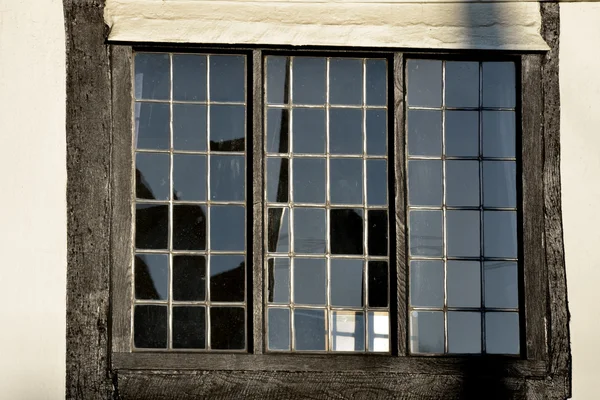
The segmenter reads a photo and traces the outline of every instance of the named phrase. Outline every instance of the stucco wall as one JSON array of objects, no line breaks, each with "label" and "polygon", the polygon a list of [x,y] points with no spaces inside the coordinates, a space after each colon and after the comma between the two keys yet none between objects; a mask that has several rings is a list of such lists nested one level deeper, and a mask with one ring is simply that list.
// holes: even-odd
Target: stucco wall
[{"label": "stucco wall", "polygon": [[0,189],[0,341],[0,398],[16,400],[56,399],[65,398],[65,316],[66,270],[66,205],[65,194],[66,176],[65,153],[65,49],[62,0],[0,0],[0,170],[2,174]]},{"label": "stucco wall", "polygon": [[563,209],[569,304],[571,315],[571,331],[573,366],[573,399],[599,399],[598,381],[600,374],[600,307],[600,144],[600,3],[561,3],[560,62],[561,112],[561,161]]}]

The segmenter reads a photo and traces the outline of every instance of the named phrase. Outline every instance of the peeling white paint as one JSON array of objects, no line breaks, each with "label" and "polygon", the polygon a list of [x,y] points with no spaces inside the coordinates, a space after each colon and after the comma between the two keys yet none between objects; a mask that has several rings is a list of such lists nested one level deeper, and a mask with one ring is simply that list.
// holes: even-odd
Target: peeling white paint
[{"label": "peeling white paint", "polygon": [[224,1],[202,0],[106,0],[105,20],[110,29],[109,40],[117,41],[171,42],[221,44],[250,44],[312,46],[393,47],[418,48],[461,49],[548,50],[547,45],[540,36],[541,17],[538,2],[476,2],[462,1],[453,3],[400,1],[351,1],[281,0],[277,1],[259,0],[236,0]]}]

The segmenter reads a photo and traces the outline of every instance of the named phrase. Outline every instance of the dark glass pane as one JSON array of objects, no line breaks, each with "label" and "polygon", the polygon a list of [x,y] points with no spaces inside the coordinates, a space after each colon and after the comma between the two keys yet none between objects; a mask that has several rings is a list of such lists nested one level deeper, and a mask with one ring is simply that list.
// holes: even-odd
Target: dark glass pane
[{"label": "dark glass pane", "polygon": [[170,162],[168,154],[152,153],[136,153],[136,197],[142,199],[169,200],[169,174]]},{"label": "dark glass pane", "polygon": [[326,63],[325,58],[301,57],[293,57],[293,103],[298,104],[325,104],[325,85]]},{"label": "dark glass pane", "polygon": [[244,201],[245,197],[245,156],[219,156],[211,155],[210,160],[210,164],[211,200],[216,201]]},{"label": "dark glass pane", "polygon": [[348,158],[346,159],[330,159],[330,199],[332,204],[363,204],[363,159],[358,159]]},{"label": "dark glass pane", "polygon": [[388,286],[389,282],[387,261],[369,261],[368,266],[368,307],[388,307]]},{"label": "dark glass pane", "polygon": [[363,116],[361,109],[339,109],[331,108],[329,112],[330,135],[329,150],[331,154],[363,154],[362,121]]},{"label": "dark glass pane", "polygon": [[363,231],[364,233],[363,213],[363,209],[331,209],[330,214],[330,238],[331,254],[338,254],[347,255],[358,254],[363,254]]},{"label": "dark glass pane", "polygon": [[478,312],[448,312],[448,353],[460,353],[464,354],[471,353],[481,353],[481,314]]},{"label": "dark glass pane", "polygon": [[408,167],[409,204],[413,205],[428,206],[442,206],[442,160],[409,160]]},{"label": "dark glass pane", "polygon": [[448,210],[446,213],[447,251],[447,256],[462,257],[480,257],[480,211],[462,211]]},{"label": "dark glass pane", "polygon": [[303,203],[325,203],[325,198],[326,166],[325,159],[321,158],[294,158],[293,163],[293,198],[294,202]]},{"label": "dark glass pane", "polygon": [[267,91],[267,102],[270,104],[287,104],[289,96],[289,70],[288,72],[289,61],[289,57],[271,56],[266,57]]},{"label": "dark glass pane", "polygon": [[519,317],[518,313],[506,312],[487,312],[485,315],[485,327],[486,353],[491,354],[520,354],[519,338],[520,334],[519,327]]},{"label": "dark glass pane", "polygon": [[245,101],[245,56],[218,55],[210,55],[210,101],[226,101],[230,102],[235,101],[241,102]]},{"label": "dark glass pane", "polygon": [[267,202],[288,202],[289,188],[289,159],[285,158],[273,158],[269,157],[267,160]]},{"label": "dark glass pane", "polygon": [[409,211],[409,234],[410,254],[414,256],[433,256],[441,257],[443,253],[442,238],[442,215],[441,211]]},{"label": "dark glass pane", "polygon": [[368,254],[372,256],[388,256],[388,217],[387,210],[368,210]]},{"label": "dark glass pane", "polygon": [[206,260],[205,256],[191,256],[189,255],[183,256],[173,255],[173,300],[180,301],[204,301],[206,298]]},{"label": "dark glass pane", "polygon": [[483,157],[515,157],[516,148],[515,139],[515,113],[511,111],[482,111]]},{"label": "dark glass pane", "polygon": [[206,56],[190,54],[173,54],[173,99],[180,101],[205,101],[207,92],[206,82],[207,76],[207,69]]},{"label": "dark glass pane", "polygon": [[443,261],[418,261],[412,260],[410,264],[410,305],[414,307],[443,307],[444,303],[444,270]]},{"label": "dark glass pane", "polygon": [[269,258],[268,263],[269,272],[268,277],[268,303],[290,303],[290,258]]},{"label": "dark glass pane", "polygon": [[335,58],[331,58],[329,71],[330,75],[329,83],[330,87],[329,100],[331,104],[345,104],[358,105],[362,104],[362,98],[363,76],[362,78],[363,63],[361,59]]},{"label": "dark glass pane", "polygon": [[135,53],[135,95],[136,99],[157,99],[168,100],[170,88],[170,63],[168,54],[148,53]]},{"label": "dark glass pane", "polygon": [[168,205],[158,204],[140,204],[139,202],[136,206],[136,213],[135,217],[136,221],[135,234],[135,238],[136,248],[141,249],[166,249],[168,246],[168,233],[169,219],[168,217],[169,209]]},{"label": "dark glass pane", "polygon": [[231,105],[210,105],[210,151],[238,151],[243,152],[245,148],[245,106]]},{"label": "dark glass pane", "polygon": [[409,106],[419,106],[440,107],[442,102],[442,62],[437,60],[414,60],[407,60],[408,103]]},{"label": "dark glass pane", "polygon": [[243,308],[223,307],[210,307],[211,337],[211,349],[236,350],[241,350],[245,348],[245,311]]},{"label": "dark glass pane", "polygon": [[207,222],[206,218],[207,214],[207,208],[203,205],[173,205],[173,250],[206,250]]},{"label": "dark glass pane", "polygon": [[135,259],[135,298],[145,300],[166,300],[168,295],[168,273],[169,275],[168,255],[164,254],[136,254]]},{"label": "dark glass pane", "polygon": [[169,105],[165,103],[145,103],[137,102],[135,105],[135,144],[137,149],[169,149],[170,123],[170,112]]},{"label": "dark glass pane", "polygon": [[483,107],[514,107],[516,100],[515,64],[512,62],[484,62],[482,67],[483,71]]},{"label": "dark glass pane", "polygon": [[330,300],[332,306],[363,307],[364,284],[363,275],[363,259],[331,259],[330,276]]},{"label": "dark glass pane", "polygon": [[205,349],[206,326],[205,312],[205,307],[189,307],[177,306],[172,309],[173,339],[173,348],[186,348]]},{"label": "dark glass pane", "polygon": [[137,305],[134,309],[134,346],[137,348],[167,348],[167,306]]},{"label": "dark glass pane", "polygon": [[484,214],[484,257],[494,257],[517,258],[517,229],[516,212],[510,211],[486,211]]},{"label": "dark glass pane", "polygon": [[481,304],[481,282],[480,261],[464,261],[447,261],[447,305],[451,307],[479,307]]},{"label": "dark glass pane", "polygon": [[483,161],[483,198],[485,207],[516,207],[516,162],[508,161]]},{"label": "dark glass pane", "polygon": [[368,346],[370,352],[389,352],[389,316],[388,312],[368,312]]},{"label": "dark glass pane", "polygon": [[173,154],[173,200],[196,200],[194,201],[206,200],[207,182],[207,173],[206,156],[201,155]]},{"label": "dark glass pane", "polygon": [[207,109],[205,105],[189,104],[173,104],[173,147],[177,150],[204,151],[207,149],[206,141],[207,139]]},{"label": "dark glass pane", "polygon": [[442,113],[439,111],[423,110],[408,110],[408,154],[414,156],[441,156],[442,150]]},{"label": "dark glass pane", "polygon": [[325,134],[326,130],[325,117],[325,111],[321,109],[294,108],[292,112],[293,114],[293,153],[304,153],[325,154]]},{"label": "dark glass pane", "polygon": [[211,206],[210,214],[211,222],[210,237],[211,245],[211,250],[230,251],[245,251],[245,208],[240,206]]},{"label": "dark glass pane", "polygon": [[289,208],[268,208],[268,230],[267,234],[268,250],[270,252],[287,253],[290,251],[289,242]]},{"label": "dark glass pane", "polygon": [[372,59],[366,61],[366,89],[367,105],[386,105],[387,80],[386,77],[387,64],[385,60],[380,60]]},{"label": "dark glass pane", "polygon": [[411,353],[444,353],[444,312],[418,311],[411,311],[410,338],[410,343]]},{"label": "dark glass pane", "polygon": [[267,136],[266,141],[268,153],[289,153],[289,111],[286,109],[277,109],[271,108],[267,110],[267,128],[266,132]]},{"label": "dark glass pane", "polygon": [[479,174],[479,161],[449,160],[446,163],[446,205],[453,206],[480,206]]},{"label": "dark glass pane", "polygon": [[326,334],[325,327],[325,310],[305,309],[294,309],[294,316],[295,344],[296,350],[303,351],[314,351],[325,350],[325,338]]},{"label": "dark glass pane", "polygon": [[269,308],[268,313],[268,350],[290,350],[290,310],[286,308]]},{"label": "dark glass pane", "polygon": [[445,151],[447,156],[463,156],[477,157],[479,154],[479,111],[446,111],[445,128]]},{"label": "dark glass pane", "polygon": [[294,258],[294,303],[299,304],[322,305],[326,304],[326,258]]},{"label": "dark glass pane", "polygon": [[366,112],[366,125],[367,155],[387,155],[387,114],[386,110],[368,109]]},{"label": "dark glass pane", "polygon": [[387,162],[384,160],[367,160],[367,205],[371,206],[380,205],[388,205],[387,196],[387,188],[388,184],[387,169]]},{"label": "dark glass pane", "polygon": [[332,316],[331,321],[332,325],[331,329],[332,333],[332,351],[352,352],[357,351],[361,352],[365,350],[365,318],[363,312],[349,311],[332,311]]},{"label": "dark glass pane", "polygon": [[210,255],[210,300],[216,302],[216,301],[231,302],[241,302],[245,301],[245,261],[243,255]]},{"label": "dark glass pane", "polygon": [[479,62],[454,62],[448,61],[446,64],[446,77],[445,81],[446,99],[446,105],[450,107],[479,107]]},{"label": "dark glass pane", "polygon": [[293,208],[294,216],[294,252],[298,253],[321,254],[325,254],[326,244],[325,238],[326,234],[325,230],[326,226],[325,213],[325,209],[301,208]]},{"label": "dark glass pane", "polygon": [[499,261],[486,261],[484,265],[485,299],[485,306],[489,308],[518,308],[518,268],[517,263],[513,262]]}]

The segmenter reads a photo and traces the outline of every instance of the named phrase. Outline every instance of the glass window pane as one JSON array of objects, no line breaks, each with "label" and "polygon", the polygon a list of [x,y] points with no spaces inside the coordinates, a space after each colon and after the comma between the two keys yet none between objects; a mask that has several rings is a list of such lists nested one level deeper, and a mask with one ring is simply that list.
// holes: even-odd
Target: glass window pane
[{"label": "glass window pane", "polygon": [[368,307],[388,307],[388,284],[389,280],[388,271],[388,264],[384,261],[368,261]]},{"label": "glass window pane", "polygon": [[267,160],[267,202],[288,202],[289,184],[289,158],[273,158],[269,157]]},{"label": "glass window pane", "polygon": [[482,67],[483,75],[483,107],[515,107],[516,97],[515,63],[512,62],[484,62]]},{"label": "glass window pane", "polygon": [[245,56],[216,55],[210,55],[210,101],[243,102],[245,99]]},{"label": "glass window pane", "polygon": [[205,344],[206,332],[206,326],[205,307],[177,306],[172,309],[173,339],[173,348],[203,349],[207,346]]},{"label": "glass window pane", "polygon": [[207,69],[206,56],[202,55],[188,54],[173,54],[173,99],[179,101],[206,101],[207,87],[206,83],[207,77]]},{"label": "glass window pane", "polygon": [[326,334],[325,327],[325,310],[295,308],[294,313],[294,329],[295,333],[294,337],[296,350],[303,351],[314,351],[325,350],[325,338]]},{"label": "glass window pane", "polygon": [[267,236],[268,252],[287,253],[290,251],[289,242],[289,208],[268,208],[268,225]]},{"label": "glass window pane", "polygon": [[409,234],[410,254],[413,256],[435,256],[440,257],[443,255],[442,236],[442,211],[409,211]]},{"label": "glass window pane", "polygon": [[246,279],[245,268],[245,259],[243,255],[210,255],[210,300],[216,302],[241,302],[245,301],[245,283]]},{"label": "glass window pane", "polygon": [[513,262],[499,261],[488,261],[484,263],[485,293],[485,306],[489,308],[518,308],[518,268],[517,263]]},{"label": "glass window pane", "polygon": [[386,312],[368,312],[368,347],[370,352],[389,352],[389,314]]},{"label": "glass window pane", "polygon": [[210,105],[210,151],[244,151],[245,147],[245,106],[229,105]]},{"label": "glass window pane", "polygon": [[449,160],[446,163],[446,205],[451,206],[480,206],[479,176],[479,161]]},{"label": "glass window pane", "polygon": [[293,267],[294,275],[294,284],[293,291],[294,303],[298,304],[313,305],[326,305],[326,258],[295,258]]},{"label": "glass window pane", "polygon": [[178,255],[173,257],[173,299],[177,301],[204,301],[206,298],[206,260],[205,256]]},{"label": "glass window pane", "polygon": [[448,352],[457,354],[481,353],[481,314],[478,312],[448,312]]},{"label": "glass window pane", "polygon": [[134,279],[135,285],[135,298],[145,300],[166,300],[168,295],[168,276],[169,272],[168,255],[164,254],[136,254],[135,259],[135,275]]},{"label": "glass window pane", "polygon": [[137,153],[135,161],[136,171],[136,198],[143,199],[169,200],[169,174],[170,162],[168,154],[152,153]]},{"label": "glass window pane", "polygon": [[344,104],[357,105],[362,104],[362,95],[363,79],[362,75],[363,69],[363,62],[359,59],[337,58],[331,58],[329,71],[330,75],[329,83],[330,87],[329,100],[331,104]]},{"label": "glass window pane", "polygon": [[389,240],[388,235],[388,214],[387,210],[368,210],[368,254],[372,256],[388,256],[388,244]]},{"label": "glass window pane", "polygon": [[481,303],[481,267],[479,261],[461,261],[447,261],[447,305],[450,307],[480,307]]},{"label": "glass window pane", "polygon": [[365,318],[363,312],[347,311],[332,311],[332,320],[331,324],[332,336],[332,350],[346,352],[361,351],[365,351]]},{"label": "glass window pane", "polygon": [[363,259],[331,259],[330,272],[330,298],[332,306],[361,307],[364,305],[363,296],[364,292],[363,267]]},{"label": "glass window pane", "polygon": [[483,184],[484,188],[483,193],[484,206],[489,207],[516,207],[516,162],[508,161],[483,161]]},{"label": "glass window pane", "polygon": [[419,106],[440,107],[442,103],[442,62],[437,60],[424,60],[412,59],[407,62],[408,102],[408,106]]},{"label": "glass window pane", "polygon": [[519,354],[520,350],[519,341],[519,317],[518,313],[504,312],[485,312],[486,346],[486,352],[490,354]]},{"label": "glass window pane", "polygon": [[325,104],[325,86],[326,64],[325,58],[301,57],[293,57],[293,102],[296,104],[317,104],[321,105]]},{"label": "glass window pane", "polygon": [[207,147],[206,143],[207,137],[207,108],[205,105],[189,104],[173,104],[173,148],[177,150],[206,151]]},{"label": "glass window pane", "polygon": [[387,155],[387,114],[386,110],[368,109],[366,112],[366,125],[367,155]]},{"label": "glass window pane", "polygon": [[322,109],[294,108],[292,111],[293,149],[294,153],[325,154],[325,134],[326,130],[325,115],[325,111]]},{"label": "glass window pane", "polygon": [[245,208],[238,206],[211,206],[210,211],[210,222],[211,226],[210,235],[211,250],[230,251],[245,251]]},{"label": "glass window pane", "polygon": [[268,281],[268,303],[290,303],[290,258],[268,258],[268,265],[269,270]]},{"label": "glass window pane", "polygon": [[293,208],[294,234],[294,252],[302,254],[325,254],[325,232],[326,222],[324,209],[300,208]]},{"label": "glass window pane", "polygon": [[410,325],[410,348],[411,353],[444,353],[444,312],[418,311],[412,311]]},{"label": "glass window pane", "polygon": [[371,160],[367,160],[367,205],[371,206],[375,206],[379,205],[386,206],[388,205],[387,194],[388,179],[387,172],[387,161],[383,160]]},{"label": "glass window pane", "polygon": [[410,305],[414,307],[443,307],[444,303],[444,269],[442,261],[418,261],[412,260],[410,263]]},{"label": "glass window pane", "polygon": [[386,60],[378,59],[370,59],[366,61],[366,91],[367,105],[386,105],[387,83],[387,64]]},{"label": "glass window pane", "polygon": [[203,205],[173,205],[173,250],[206,250],[207,222],[206,218],[207,214],[207,208]]},{"label": "glass window pane", "polygon": [[268,350],[290,350],[290,310],[286,308],[268,308]]},{"label": "glass window pane", "polygon": [[165,204],[147,204],[137,203],[135,218],[136,222],[135,231],[135,246],[139,249],[166,249],[168,246],[168,235],[169,217],[168,219],[169,207]]},{"label": "glass window pane", "polygon": [[190,200],[199,201],[206,200],[207,184],[207,173],[206,156],[201,155],[173,154],[173,200]]},{"label": "glass window pane", "polygon": [[484,214],[484,257],[492,257],[517,258],[517,229],[516,212],[510,211],[486,211]]},{"label": "glass window pane", "polygon": [[445,81],[446,97],[446,105],[450,107],[479,107],[479,62],[456,62],[448,61],[446,64],[446,77]]},{"label": "glass window pane", "polygon": [[137,149],[169,149],[170,123],[170,113],[169,104],[163,103],[147,103],[137,102],[135,105],[135,145]]},{"label": "glass window pane", "polygon": [[362,134],[363,118],[363,114],[362,109],[337,109],[333,108],[329,110],[329,133],[330,137],[329,148],[331,154],[363,154],[363,138]]},{"label": "glass window pane", "polygon": [[211,155],[210,160],[210,182],[211,200],[216,201],[244,201],[245,197],[245,157],[241,156],[221,156]]},{"label": "glass window pane", "polygon": [[267,81],[267,102],[270,104],[287,104],[289,96],[289,57],[271,56],[266,57]]},{"label": "glass window pane", "polygon": [[134,319],[133,323],[134,339],[134,346],[137,348],[167,348],[167,306],[137,305],[134,308]]},{"label": "glass window pane", "polygon": [[363,204],[363,159],[340,159],[330,159],[330,199],[332,204]]},{"label": "glass window pane", "polygon": [[168,54],[160,53],[135,53],[135,99],[155,99],[168,100],[170,88],[170,63]]},{"label": "glass window pane", "polygon": [[267,110],[267,122],[266,136],[267,153],[287,153],[289,150],[289,111],[286,109],[277,109],[271,108]]},{"label": "glass window pane", "polygon": [[447,255],[451,257],[479,257],[481,252],[480,249],[480,211],[460,211],[448,210],[446,213],[447,251]]},{"label": "glass window pane", "polygon": [[245,327],[246,323],[245,318],[245,308],[223,307],[210,307],[210,314],[211,338],[211,349],[236,350],[240,350],[245,349]]},{"label": "glass window pane", "polygon": [[445,152],[447,156],[475,157],[479,156],[479,111],[456,111],[446,111],[445,122]]},{"label": "glass window pane", "polygon": [[422,110],[408,110],[408,154],[412,156],[441,156],[442,152],[442,115],[440,111]]},{"label": "glass window pane", "polygon": [[483,157],[515,157],[516,146],[515,137],[515,113],[511,111],[482,111],[482,125]]},{"label": "glass window pane", "polygon": [[318,203],[325,204],[326,163],[324,158],[295,158],[293,161],[293,201],[300,203]]},{"label": "glass window pane", "polygon": [[410,160],[408,164],[408,192],[410,205],[431,206],[442,206],[442,160]]},{"label": "glass window pane", "polygon": [[332,209],[330,212],[330,245],[332,254],[343,254],[348,255],[359,254],[363,254],[363,209]]}]

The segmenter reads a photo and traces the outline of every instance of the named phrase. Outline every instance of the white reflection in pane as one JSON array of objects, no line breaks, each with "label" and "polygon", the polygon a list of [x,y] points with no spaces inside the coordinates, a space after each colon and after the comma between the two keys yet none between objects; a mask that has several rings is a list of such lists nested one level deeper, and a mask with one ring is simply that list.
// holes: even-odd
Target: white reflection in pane
[{"label": "white reflection in pane", "polygon": [[369,352],[389,352],[389,316],[387,312],[368,312],[368,324]]},{"label": "white reflection in pane", "polygon": [[332,314],[332,343],[333,351],[364,351],[365,340],[364,335],[364,315],[362,312],[344,311],[334,311]]}]

